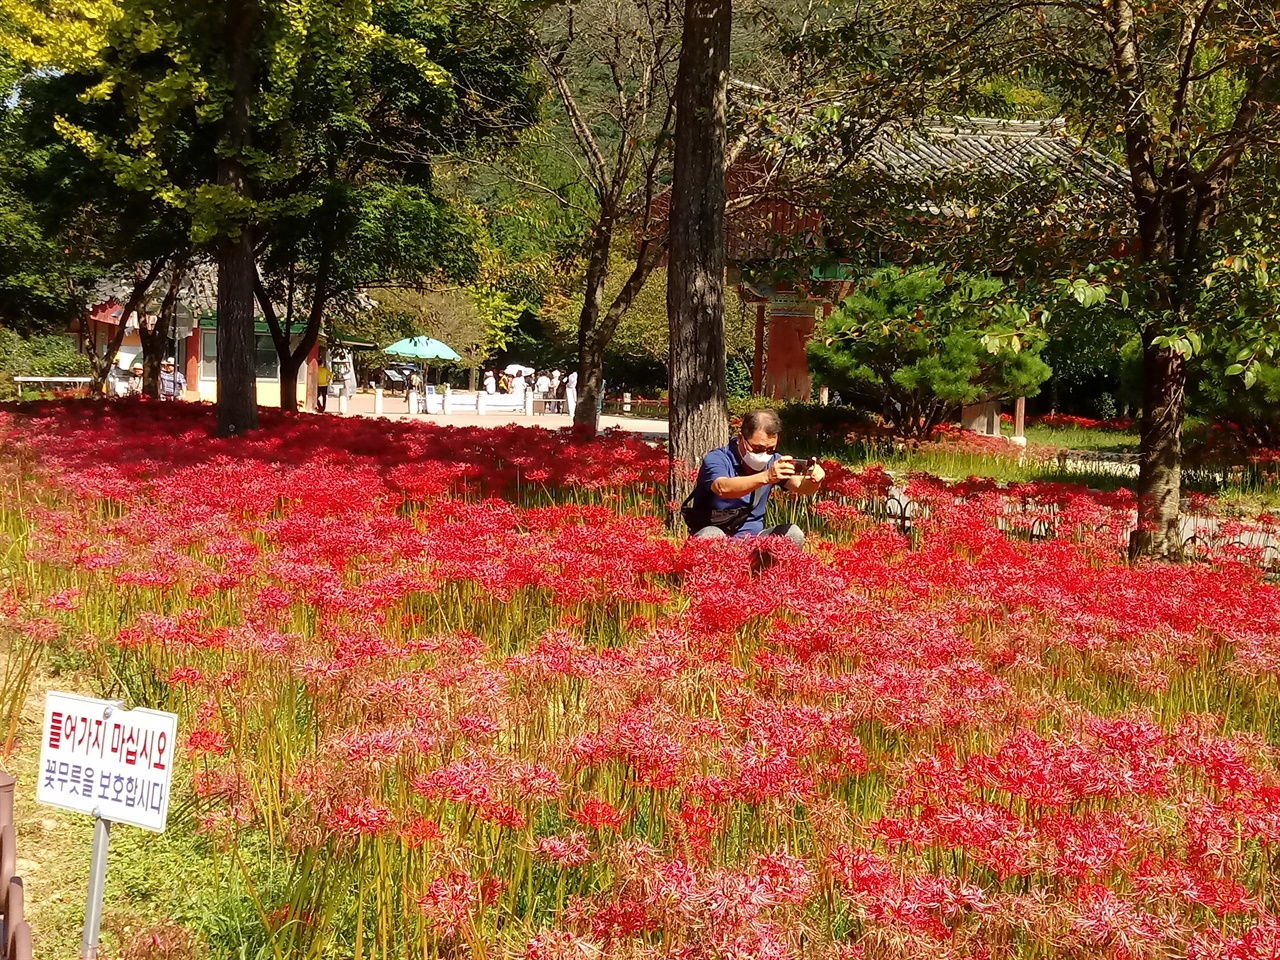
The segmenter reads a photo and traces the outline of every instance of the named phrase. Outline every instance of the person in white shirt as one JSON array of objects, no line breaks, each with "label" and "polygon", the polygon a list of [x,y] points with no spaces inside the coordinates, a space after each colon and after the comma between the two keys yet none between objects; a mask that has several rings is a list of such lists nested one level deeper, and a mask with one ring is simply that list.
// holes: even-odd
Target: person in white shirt
[{"label": "person in white shirt", "polygon": [[497,393],[497,387],[495,375],[493,371],[485,371],[483,386],[486,394],[493,395]]},{"label": "person in white shirt", "polygon": [[565,380],[565,395],[567,410],[571,417],[574,415],[577,403],[577,392],[578,374],[576,370],[569,372]]},{"label": "person in white shirt", "polygon": [[539,412],[543,414],[547,413],[547,403],[550,398],[550,379],[545,371],[538,375],[535,384],[535,397],[543,402]]},{"label": "person in white shirt", "polygon": [[512,395],[523,398],[526,386],[524,374],[520,373],[513,376],[511,383],[511,391]]}]

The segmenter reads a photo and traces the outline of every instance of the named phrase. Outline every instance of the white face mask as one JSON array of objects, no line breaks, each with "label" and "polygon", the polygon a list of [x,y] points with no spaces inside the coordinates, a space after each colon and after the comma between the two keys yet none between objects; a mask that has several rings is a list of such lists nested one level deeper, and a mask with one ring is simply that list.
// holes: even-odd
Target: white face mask
[{"label": "white face mask", "polygon": [[765,470],[769,465],[772,458],[772,453],[756,453],[744,448],[742,450],[742,459],[745,466],[749,469],[758,472]]}]

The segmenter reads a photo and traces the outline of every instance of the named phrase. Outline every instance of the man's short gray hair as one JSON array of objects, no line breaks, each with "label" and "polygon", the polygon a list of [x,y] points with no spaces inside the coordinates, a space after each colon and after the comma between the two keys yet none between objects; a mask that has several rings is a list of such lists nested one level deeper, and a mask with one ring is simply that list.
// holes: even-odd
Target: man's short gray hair
[{"label": "man's short gray hair", "polygon": [[781,419],[775,410],[767,408],[763,408],[750,411],[743,417],[741,430],[742,435],[749,438],[759,431],[763,431],[767,437],[775,437],[780,434],[782,427]]}]

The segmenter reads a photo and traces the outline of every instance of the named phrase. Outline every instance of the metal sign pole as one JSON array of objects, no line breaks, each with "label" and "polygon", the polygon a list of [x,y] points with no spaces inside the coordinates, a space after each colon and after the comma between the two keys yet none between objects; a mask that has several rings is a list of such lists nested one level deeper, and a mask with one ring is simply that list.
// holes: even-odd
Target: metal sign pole
[{"label": "metal sign pole", "polygon": [[[95,825],[91,853],[90,873],[86,898],[86,905],[80,955],[81,960],[97,960],[106,874],[111,822],[103,818],[100,809],[94,807]],[[106,704],[103,711],[104,722],[124,706],[123,701],[114,700]]]},{"label": "metal sign pole", "polygon": [[95,821],[91,858],[90,873],[80,954],[81,960],[96,960],[98,955],[99,939],[111,822],[98,816]]}]

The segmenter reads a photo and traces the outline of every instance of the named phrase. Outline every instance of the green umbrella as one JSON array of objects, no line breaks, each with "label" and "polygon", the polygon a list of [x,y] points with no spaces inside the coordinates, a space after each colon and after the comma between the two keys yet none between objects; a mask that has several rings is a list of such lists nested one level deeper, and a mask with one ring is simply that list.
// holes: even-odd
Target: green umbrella
[{"label": "green umbrella", "polygon": [[384,354],[411,359],[424,360],[458,361],[462,358],[452,348],[437,340],[424,336],[420,336],[401,340],[384,349]]}]

